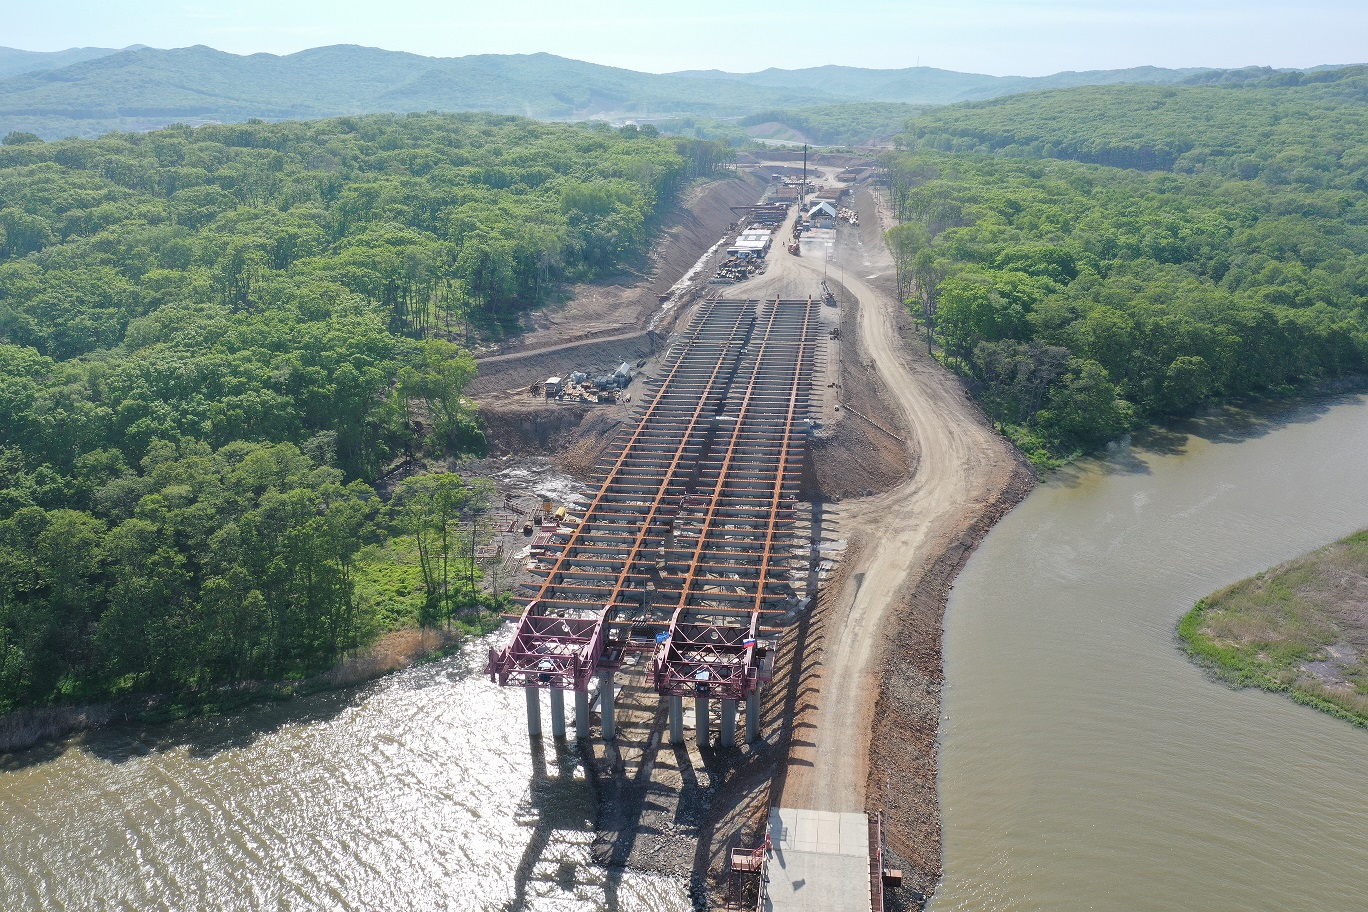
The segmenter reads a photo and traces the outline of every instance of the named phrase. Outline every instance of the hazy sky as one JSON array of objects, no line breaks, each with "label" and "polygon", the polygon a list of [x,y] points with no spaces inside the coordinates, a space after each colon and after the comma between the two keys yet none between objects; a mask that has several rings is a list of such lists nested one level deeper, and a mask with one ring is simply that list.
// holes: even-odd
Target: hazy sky
[{"label": "hazy sky", "polygon": [[437,56],[544,51],[593,62],[657,72],[699,67],[751,71],[773,66],[792,68],[830,63],[883,68],[921,65],[1000,75],[1040,75],[1066,70],[1117,68],[1140,65],[1232,67],[1250,65],[1293,67],[1368,61],[1368,3],[1363,0],[855,0],[728,0],[481,0],[219,0],[215,3],[169,0],[4,0],[0,44],[39,51],[79,46],[120,47],[136,43],[169,48],[203,43],[233,53],[286,53],[325,44],[354,43]]}]

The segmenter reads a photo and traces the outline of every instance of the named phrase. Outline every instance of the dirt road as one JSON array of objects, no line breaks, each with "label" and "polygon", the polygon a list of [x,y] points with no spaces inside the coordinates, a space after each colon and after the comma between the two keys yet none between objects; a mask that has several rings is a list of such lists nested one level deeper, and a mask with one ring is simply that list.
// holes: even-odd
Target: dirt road
[{"label": "dirt road", "polygon": [[[998,500],[1019,469],[1011,449],[985,423],[958,380],[933,361],[910,351],[897,329],[898,302],[872,281],[892,273],[891,258],[883,244],[856,245],[854,229],[844,228],[826,272],[858,299],[858,339],[843,339],[844,356],[871,359],[901,415],[914,470],[905,481],[881,495],[842,501],[830,514],[838,535],[851,541],[840,588],[823,596],[825,638],[821,655],[820,698],[802,738],[793,740],[781,794],[771,799],[784,806],[844,812],[861,811],[883,800],[866,801],[875,706],[881,694],[886,653],[898,627],[899,611],[910,593],[947,552],[962,559],[962,538],[988,506]],[[806,244],[802,256],[791,257],[779,251],[765,275],[730,290],[727,297],[813,294],[822,277],[825,257],[817,245]],[[877,219],[866,195],[861,222]]]},{"label": "dirt road", "polygon": [[[889,807],[888,843],[905,859],[909,885],[929,893],[939,875],[940,845],[935,748],[939,710],[941,615],[949,583],[981,536],[1030,484],[1010,448],[988,428],[956,378],[904,340],[899,327],[906,320],[892,290],[892,269],[871,197],[861,193],[857,203],[861,227],[839,229],[828,261],[825,241],[805,238],[801,257],[787,255],[788,223],[780,231],[765,274],[735,287],[709,287],[731,298],[793,298],[819,294],[824,271],[843,300],[839,350],[830,359],[819,411],[827,430],[814,448],[814,488],[827,499],[822,524],[824,537],[849,541],[844,563],[823,589],[804,633],[785,638],[797,660],[767,696],[766,718],[784,728],[773,752],[752,755],[758,766],[729,784],[736,796],[713,796],[708,838],[701,838],[697,871],[721,870],[729,845],[746,821],[763,821],[769,804],[845,812]],[[507,359],[487,359],[491,387],[510,388],[564,368],[562,353],[596,345],[543,332],[536,341],[551,353],[522,351]],[[608,434],[585,435],[583,427],[568,436],[586,469]],[[639,357],[603,325],[604,358]],[[882,490],[874,496],[849,496],[868,488]],[[883,783],[899,784],[891,798]],[[518,414],[515,423],[521,428],[530,418]],[[605,303],[594,312],[616,312]]]}]

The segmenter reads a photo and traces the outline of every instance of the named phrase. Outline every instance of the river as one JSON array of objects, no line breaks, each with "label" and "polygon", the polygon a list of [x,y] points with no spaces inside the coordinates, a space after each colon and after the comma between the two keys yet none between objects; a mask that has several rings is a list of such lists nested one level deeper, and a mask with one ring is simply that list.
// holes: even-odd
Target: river
[{"label": "river", "polygon": [[[1197,909],[1216,912],[1269,908],[1334,912],[1363,907],[1368,887],[1368,734],[1271,694],[1225,689],[1188,663],[1175,643],[1173,625],[1196,597],[1368,524],[1368,397],[1350,396],[1258,414],[1230,414],[1134,442],[1044,483],[991,533],[958,580],[948,610],[941,789],[945,821],[945,877],[934,911]],[[481,641],[461,654],[355,689],[254,708],[236,716],[145,727],[117,726],[64,746],[44,747],[0,759],[0,910],[516,910],[685,912],[686,885],[671,879],[609,873],[587,862],[595,800],[572,749],[526,738],[522,692],[496,688],[477,673],[487,645]]]},{"label": "river", "polygon": [[1368,733],[1273,694],[1227,689],[1187,662],[1175,639],[1174,624],[1198,597],[1368,524],[1368,397],[1353,395],[1253,413],[1228,413],[1135,441],[1047,481],[992,531],[956,582],[947,611],[940,789],[944,816],[944,882],[932,905],[934,912],[1180,909],[1239,912],[1260,908],[1341,912],[1368,904]]},{"label": "river", "polygon": [[66,746],[41,748],[0,758],[0,910],[216,910],[348,910],[613,912],[618,909],[688,912],[687,885],[677,880],[611,872],[588,863],[595,800],[573,747],[527,738],[523,691],[499,688],[477,673],[489,644],[478,641],[458,655],[385,678],[368,686],[253,708],[239,715],[148,727],[116,726]]}]

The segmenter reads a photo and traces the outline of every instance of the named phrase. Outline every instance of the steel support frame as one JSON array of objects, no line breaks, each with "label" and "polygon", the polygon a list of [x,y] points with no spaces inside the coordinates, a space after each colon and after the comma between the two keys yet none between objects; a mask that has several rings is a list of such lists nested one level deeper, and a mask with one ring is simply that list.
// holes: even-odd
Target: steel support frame
[{"label": "steel support frame", "polygon": [[[615,604],[641,575],[633,572],[654,540],[662,541],[684,492],[680,477],[689,471],[707,421],[707,408],[720,408],[754,319],[754,302],[710,302],[691,324],[686,342],[668,357],[666,376],[634,425],[615,443],[616,457],[604,472],[597,493],[520,618],[511,645],[501,650],[490,649],[486,670],[499,684],[584,690],[603,656],[610,621]],[[606,541],[632,541],[625,552]]]},{"label": "steel support frame", "polygon": [[772,578],[781,568],[774,557],[792,540],[790,531],[807,430],[799,427],[805,417],[815,353],[814,322],[819,319],[812,300],[805,302],[773,302],[768,309],[766,328],[750,357],[749,375],[731,423],[731,436],[725,448],[715,447],[702,472],[715,483],[692,535],[694,548],[683,555],[686,571],[666,639],[656,654],[655,686],[662,695],[706,695],[729,700],[751,700],[762,680],[760,618],[784,609],[766,607],[784,594],[768,591],[774,586],[787,587],[786,580]]},{"label": "steel support frame", "polygon": [[666,696],[700,696],[699,683],[706,683],[708,698],[750,702],[771,672],[774,632],[761,625],[767,615],[783,613],[794,558],[793,525],[807,433],[806,421],[811,378],[819,357],[820,303],[807,301],[707,301],[669,355],[636,421],[610,447],[595,475],[596,489],[579,519],[561,527],[551,548],[559,551],[533,568],[544,579],[528,594],[511,643],[502,650],[491,650],[486,671],[501,685],[585,691],[595,673],[618,665],[622,648],[653,648],[655,689]]}]

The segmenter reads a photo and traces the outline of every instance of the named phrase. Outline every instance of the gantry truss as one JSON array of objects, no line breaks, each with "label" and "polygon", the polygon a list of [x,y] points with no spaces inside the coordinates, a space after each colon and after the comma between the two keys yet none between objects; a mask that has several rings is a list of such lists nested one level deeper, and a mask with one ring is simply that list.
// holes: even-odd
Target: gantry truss
[{"label": "gantry truss", "polygon": [[619,666],[627,649],[652,652],[655,688],[663,695],[746,700],[771,673],[775,630],[764,619],[792,609],[793,528],[804,459],[811,378],[819,360],[820,305],[808,300],[706,302],[670,351],[636,421],[613,442],[596,471],[594,493],[578,521],[562,526],[549,556],[533,567],[543,581],[533,589],[509,647],[491,651],[487,670],[500,684],[584,691],[594,673]]}]

